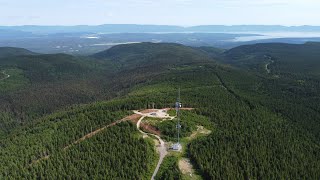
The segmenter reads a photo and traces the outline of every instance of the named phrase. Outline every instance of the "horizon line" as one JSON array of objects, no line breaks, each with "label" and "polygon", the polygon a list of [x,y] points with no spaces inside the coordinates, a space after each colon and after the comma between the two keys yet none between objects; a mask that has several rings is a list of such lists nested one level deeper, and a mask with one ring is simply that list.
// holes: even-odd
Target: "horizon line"
[{"label": "horizon line", "polygon": [[177,25],[159,24],[148,24],[122,23],[113,23],[109,24],[108,23],[104,24],[83,24],[67,25],[49,24],[33,24],[15,25],[0,25],[0,27],[14,27],[33,26],[47,26],[51,27],[58,26],[64,27],[83,26],[95,26],[114,25],[126,25],[145,26],[164,26],[179,27],[186,28],[204,26],[223,26],[227,27],[238,26],[272,26],[291,27],[320,27],[320,25],[306,25],[308,24],[300,25],[289,25],[271,24],[235,24],[231,25],[223,24],[211,24],[193,25]]}]

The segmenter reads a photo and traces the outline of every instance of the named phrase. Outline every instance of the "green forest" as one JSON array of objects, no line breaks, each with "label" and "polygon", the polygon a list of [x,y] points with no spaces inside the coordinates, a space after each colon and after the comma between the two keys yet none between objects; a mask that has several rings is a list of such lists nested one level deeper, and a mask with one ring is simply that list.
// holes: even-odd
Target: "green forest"
[{"label": "green forest", "polygon": [[123,123],[113,127],[96,136],[65,151],[61,151],[53,155],[48,161],[44,161],[29,168],[29,172],[22,177],[33,178],[41,178],[39,179],[50,177],[56,179],[106,179],[148,179],[154,167],[153,162],[155,158],[154,150],[152,146],[152,142],[147,142],[138,136],[135,126],[129,123]]},{"label": "green forest", "polygon": [[177,157],[173,156],[169,156],[165,158],[163,163],[156,177],[154,178],[157,180],[178,180],[182,178],[182,176],[177,163],[178,159]]},{"label": "green forest", "polygon": [[[320,62],[319,43],[308,43],[299,45],[281,44],[262,44],[242,46],[223,51],[210,48],[193,48],[175,44],[168,44],[138,43],[140,44],[120,45],[88,57],[77,57],[63,54],[47,55],[32,54],[23,52],[18,56],[0,57],[0,71],[4,71],[13,76],[0,82],[0,179],[47,179],[51,177],[55,179],[128,179],[150,179],[156,164],[158,154],[151,139],[143,139],[132,122],[124,122],[107,128],[96,135],[79,143],[72,143],[87,134],[132,114],[132,110],[138,110],[152,108],[173,108],[177,97],[177,89],[181,88],[181,100],[183,107],[196,108],[191,111],[182,111],[181,117],[182,129],[182,137],[188,137],[200,125],[212,131],[209,135],[195,138],[186,144],[184,156],[188,157],[197,171],[203,179],[320,179]],[[155,179],[182,179],[177,163],[180,156],[166,156]],[[176,120],[152,124],[160,131],[163,138],[169,141],[175,141]]]}]

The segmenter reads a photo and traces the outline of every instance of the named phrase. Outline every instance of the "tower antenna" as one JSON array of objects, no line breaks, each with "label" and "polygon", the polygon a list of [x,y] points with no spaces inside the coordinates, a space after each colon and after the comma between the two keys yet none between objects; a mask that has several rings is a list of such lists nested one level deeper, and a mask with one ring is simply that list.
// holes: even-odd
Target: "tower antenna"
[{"label": "tower antenna", "polygon": [[176,109],[177,113],[177,120],[178,120],[177,124],[177,128],[178,134],[177,133],[178,144],[180,144],[180,131],[181,127],[180,122],[180,110],[181,106],[180,99],[180,88],[179,88],[178,92],[177,107],[177,111]]},{"label": "tower antenna", "polygon": [[176,110],[177,124],[176,126],[177,130],[177,143],[172,146],[172,149],[176,151],[180,151],[181,150],[180,137],[181,126],[180,121],[180,109],[182,106],[180,100],[180,87],[178,90],[178,95],[177,100],[175,106]]}]

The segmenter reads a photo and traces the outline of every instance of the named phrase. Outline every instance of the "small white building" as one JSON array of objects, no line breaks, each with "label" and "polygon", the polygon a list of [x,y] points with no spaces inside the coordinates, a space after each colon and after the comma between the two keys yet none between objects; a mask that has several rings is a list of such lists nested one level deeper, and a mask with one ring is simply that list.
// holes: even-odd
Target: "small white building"
[{"label": "small white building", "polygon": [[171,148],[173,151],[179,151],[183,148],[182,147],[180,143],[176,143],[172,145]]}]

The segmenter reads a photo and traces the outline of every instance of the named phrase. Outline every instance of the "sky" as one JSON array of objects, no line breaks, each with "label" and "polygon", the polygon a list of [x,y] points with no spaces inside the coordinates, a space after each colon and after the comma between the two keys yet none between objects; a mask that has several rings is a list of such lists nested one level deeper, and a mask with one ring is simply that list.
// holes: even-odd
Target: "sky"
[{"label": "sky", "polygon": [[88,25],[111,24],[149,24],[190,26],[199,25],[282,25],[290,26],[301,25],[320,25],[320,0],[0,0],[0,25]]}]

